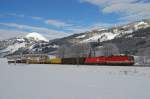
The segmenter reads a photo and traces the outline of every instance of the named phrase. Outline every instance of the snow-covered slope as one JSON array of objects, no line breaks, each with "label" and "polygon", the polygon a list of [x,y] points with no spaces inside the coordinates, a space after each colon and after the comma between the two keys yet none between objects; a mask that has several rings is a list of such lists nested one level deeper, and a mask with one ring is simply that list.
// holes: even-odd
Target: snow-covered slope
[{"label": "snow-covered slope", "polygon": [[134,25],[135,29],[136,30],[149,27],[150,25],[146,22],[143,21],[139,22]]},{"label": "snow-covered slope", "polygon": [[135,31],[137,31],[141,29],[144,29],[150,27],[150,23],[149,23],[146,21],[138,21],[140,22],[136,22],[125,25],[114,27],[108,29],[100,30],[96,30],[83,34],[85,35],[80,35],[76,37],[75,38],[77,42],[79,40],[80,43],[91,42],[101,42],[111,40],[117,38],[124,37],[124,36],[128,38],[128,37],[132,37],[133,35],[132,33]]},{"label": "snow-covered slope", "polygon": [[1,53],[6,52],[12,53],[16,51],[20,48],[25,47],[26,43],[24,42],[22,43],[16,43],[12,45],[11,45],[4,49],[0,51]]},{"label": "snow-covered slope", "polygon": [[[143,37],[149,37],[144,35],[149,35],[144,33],[149,33],[149,29],[146,29],[150,27],[150,19],[146,19],[144,20],[127,24],[121,26],[117,26],[106,29],[97,29],[86,32],[80,34],[76,34],[63,38],[52,40],[48,42],[48,41],[45,37],[40,34],[36,32],[34,32],[30,33],[23,37],[18,37],[11,39],[3,41],[0,41],[0,55],[1,53],[10,52],[14,52],[20,48],[24,47],[25,48],[30,50],[28,51],[38,51],[38,53],[54,51],[62,45],[73,44],[81,43],[98,42],[106,42],[115,39],[122,39],[135,37],[136,39],[136,42],[133,40],[132,42],[137,43],[137,37],[141,39]],[[141,29],[145,29],[146,32],[140,33]],[[125,46],[127,45],[126,41],[122,41]],[[128,51],[130,49],[129,47]],[[147,42],[146,44],[148,45]],[[136,34],[136,37],[135,36]]]},{"label": "snow-covered slope", "polygon": [[5,56],[3,55],[11,54],[19,50],[20,50],[20,48],[24,49],[28,49],[28,50],[32,51],[32,46],[39,44],[48,43],[48,41],[45,37],[38,33],[34,32],[30,33],[25,36],[22,36],[14,38],[13,38],[6,40],[0,42],[0,55]]},{"label": "snow-covered slope", "polygon": [[36,32],[31,32],[33,33],[29,33],[29,34],[25,36],[25,38],[37,41],[44,41],[48,42],[48,39],[47,39],[43,36],[40,34]]},{"label": "snow-covered slope", "polygon": [[107,33],[103,33],[99,35],[95,35],[95,36],[89,38],[82,41],[81,40],[82,43],[87,42],[97,42],[97,41],[101,42],[113,39],[115,38],[117,34],[114,34],[110,32],[105,32]]}]

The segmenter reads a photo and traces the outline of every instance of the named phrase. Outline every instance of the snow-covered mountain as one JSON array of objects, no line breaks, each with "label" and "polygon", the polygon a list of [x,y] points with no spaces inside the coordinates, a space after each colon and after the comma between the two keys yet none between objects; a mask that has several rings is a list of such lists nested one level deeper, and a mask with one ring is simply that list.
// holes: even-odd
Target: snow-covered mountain
[{"label": "snow-covered mountain", "polygon": [[30,40],[41,41],[49,42],[48,41],[48,39],[47,39],[42,35],[36,32],[33,32],[28,34],[24,37]]},{"label": "snow-covered mountain", "polygon": [[119,46],[121,52],[127,52],[132,50],[134,52],[139,52],[135,49],[143,50],[145,50],[140,48],[145,48],[150,47],[149,44],[150,46],[150,19],[146,19],[141,21],[131,23],[119,26],[112,27],[107,29],[101,29],[93,30],[86,32],[78,34],[76,34],[66,37],[58,39],[50,40],[48,43],[48,41],[45,37],[40,34],[35,32],[27,34],[26,36],[19,37],[13,38],[6,40],[0,41],[0,55],[5,55],[14,53],[18,54],[23,53],[46,53],[57,50],[59,47],[59,46],[72,44],[83,43],[97,42],[103,44],[103,43],[112,42]]},{"label": "snow-covered mountain", "polygon": [[27,35],[13,38],[6,40],[0,41],[0,55],[2,56],[10,54],[12,54],[18,51],[23,51],[21,50],[25,51],[28,51],[33,52],[34,49],[35,51],[34,46],[36,46],[38,43],[38,45],[47,44],[48,42],[48,41],[45,37],[38,33],[34,32],[28,34]]},{"label": "snow-covered mountain", "polygon": [[145,51],[146,49],[148,53],[150,49],[150,19],[146,19],[144,20],[135,22],[118,26],[113,27],[106,29],[95,30],[89,31],[84,33],[76,34],[63,38],[50,41],[49,45],[50,44],[55,44],[60,46],[65,44],[66,45],[70,44],[85,43],[95,43],[102,44],[109,43],[113,43],[118,46],[120,52],[123,53],[138,54],[142,52],[147,52]]},{"label": "snow-covered mountain", "polygon": [[86,33],[82,35],[78,35],[80,36],[76,37],[76,41],[80,41],[81,43],[86,42],[98,42],[96,41],[101,42],[111,40],[117,38],[124,37],[122,36],[128,35],[128,37],[132,37],[132,33],[135,31],[137,31],[141,29],[144,29],[150,27],[150,24],[148,20],[144,20],[142,21],[136,22],[125,25],[114,27],[108,29],[98,30],[94,30],[90,32]]}]

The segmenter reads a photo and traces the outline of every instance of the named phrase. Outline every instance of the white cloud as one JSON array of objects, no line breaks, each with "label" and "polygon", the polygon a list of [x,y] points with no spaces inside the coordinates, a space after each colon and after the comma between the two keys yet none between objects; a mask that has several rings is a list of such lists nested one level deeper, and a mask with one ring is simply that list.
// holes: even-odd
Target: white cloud
[{"label": "white cloud", "polygon": [[10,13],[5,15],[2,15],[6,17],[7,16],[19,18],[30,18],[36,20],[44,20],[44,18],[37,16],[27,16],[23,14]]},{"label": "white cloud", "polygon": [[[59,38],[71,35],[75,33],[81,33],[94,30],[107,28],[113,26],[113,24],[105,23],[98,23],[91,25],[87,26],[77,25],[67,26],[62,29],[65,31],[66,31],[66,32],[50,29],[49,28],[41,27],[34,26],[21,24],[13,23],[2,23],[1,21],[0,25],[7,27],[12,27],[10,28],[14,30],[10,30],[0,29],[0,36],[1,34],[0,40],[9,38],[14,37],[18,36],[16,35],[21,35],[26,34],[30,32],[36,32],[40,33],[46,37],[46,38],[51,39]],[[117,23],[120,24],[122,23]]]},{"label": "white cloud", "polygon": [[81,0],[81,2],[87,2],[95,5],[99,7],[101,12],[106,13],[116,13],[120,15],[120,18],[118,19],[130,20],[130,21],[132,20],[133,21],[142,19],[150,17],[150,12],[149,14],[150,8],[150,2],[146,2],[145,0]]},{"label": "white cloud", "polygon": [[[138,0],[79,0],[82,2],[87,2],[95,5],[99,5],[103,7],[109,6],[115,4],[131,4],[132,3],[133,4],[141,1]],[[142,3],[143,2],[141,2],[141,3]]]},{"label": "white cloud", "polygon": [[[104,23],[97,23],[92,25],[86,26],[71,24],[67,24],[69,23],[63,22],[58,20],[50,19],[47,20],[41,17],[33,16],[27,16],[20,14],[22,15],[14,14],[9,14],[15,17],[26,18],[30,18],[32,19],[41,21],[47,24],[52,25],[57,27],[62,30],[61,31],[47,28],[45,27],[40,27],[28,25],[13,23],[2,23],[1,21],[0,25],[7,26],[5,27],[10,27],[17,30],[14,31],[13,29],[11,33],[11,30],[5,30],[5,33],[9,35],[10,34],[21,34],[19,33],[24,32],[28,33],[25,31],[32,32],[37,32],[43,34],[49,39],[61,38],[62,37],[68,36],[75,33],[81,33],[97,29],[105,28],[110,27],[114,24]],[[65,31],[67,32],[64,32]]]},{"label": "white cloud", "polygon": [[6,15],[0,15],[0,17],[4,17],[5,16],[6,17],[11,16],[9,17],[23,18],[29,18],[35,20],[41,21],[46,24],[55,26],[59,28],[68,27],[68,26],[72,26],[72,24],[69,24],[65,22],[54,19],[46,19],[42,17],[36,16],[27,16],[23,14],[10,13]]},{"label": "white cloud", "polygon": [[[69,34],[62,31],[58,31],[43,27],[39,27],[27,25],[12,23],[0,23],[0,25],[1,25],[14,28],[20,31],[25,31],[36,32],[40,33],[44,35],[49,39],[52,39],[64,37],[69,35]],[[9,34],[8,35],[9,37]]]},{"label": "white cloud", "polygon": [[22,36],[20,35],[24,35],[28,32],[17,30],[12,30],[0,29],[0,40],[3,40],[8,39],[13,37]]},{"label": "white cloud", "polygon": [[[64,28],[64,29],[73,33],[81,33],[89,31],[102,29],[107,28],[108,28],[114,25],[115,24],[103,23],[95,23],[95,24],[87,26],[76,26]],[[118,22],[118,24],[119,24],[119,23]]]},{"label": "white cloud", "polygon": [[50,19],[44,21],[46,22],[44,23],[48,24],[53,25],[60,28],[71,26],[73,25],[71,24],[69,24],[61,21]]},{"label": "white cloud", "polygon": [[27,25],[20,24],[14,23],[0,23],[0,25],[8,26],[9,27],[13,27],[18,29],[27,30],[31,30],[35,31],[35,30],[39,31],[43,31],[47,32],[52,31],[47,28],[39,27],[38,27]]},{"label": "white cloud", "polygon": [[10,13],[4,16],[10,16],[23,18],[27,17],[23,14]]},{"label": "white cloud", "polygon": [[36,16],[31,16],[32,19],[37,20],[44,20],[44,18]]},{"label": "white cloud", "polygon": [[4,15],[0,15],[0,18],[4,18]]},{"label": "white cloud", "polygon": [[9,13],[8,14],[4,14],[2,15],[1,13],[0,18],[4,18],[8,17],[13,18],[11,17],[16,18],[27,18],[35,20],[41,20],[42,21],[43,20],[44,22],[44,18],[37,16],[27,16],[23,14]]}]

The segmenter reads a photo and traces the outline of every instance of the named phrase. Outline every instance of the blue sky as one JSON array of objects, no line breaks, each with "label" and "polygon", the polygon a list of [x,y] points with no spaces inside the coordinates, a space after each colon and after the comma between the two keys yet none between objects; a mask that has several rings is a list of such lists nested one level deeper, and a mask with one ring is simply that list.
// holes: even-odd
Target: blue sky
[{"label": "blue sky", "polygon": [[99,28],[108,27],[110,27],[116,25],[127,23],[134,21],[135,21],[150,17],[149,10],[150,12],[150,1],[148,0],[95,0],[1,0],[0,3],[0,35],[1,35],[0,39],[10,38],[11,37],[19,35],[24,35],[30,32],[37,32],[42,34],[45,35],[48,39],[52,39],[62,37],[76,33],[79,33]]}]

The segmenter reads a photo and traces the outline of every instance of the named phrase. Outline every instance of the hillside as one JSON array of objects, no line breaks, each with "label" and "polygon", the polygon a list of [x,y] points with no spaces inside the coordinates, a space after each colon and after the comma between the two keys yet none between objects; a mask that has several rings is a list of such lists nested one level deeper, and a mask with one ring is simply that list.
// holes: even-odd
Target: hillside
[{"label": "hillside", "polygon": [[113,27],[107,29],[95,30],[91,30],[90,32],[86,32],[78,34],[76,34],[66,37],[58,39],[56,39],[48,41],[45,37],[40,34],[36,33],[30,33],[24,37],[19,37],[13,38],[6,40],[0,41],[0,55],[3,56],[10,54],[15,54],[34,53],[48,53],[54,51],[56,51],[60,46],[64,45],[68,46],[76,44],[89,43],[90,45],[93,41],[97,45],[93,47],[99,46],[103,46],[108,43],[112,43],[116,45],[119,49],[119,52],[122,54],[144,55],[148,55],[146,54],[149,53],[150,45],[150,19],[145,19],[145,20],[134,22],[132,22],[132,23],[119,26]]}]

